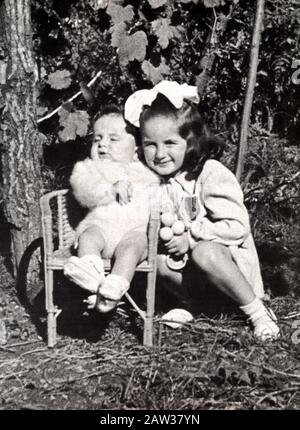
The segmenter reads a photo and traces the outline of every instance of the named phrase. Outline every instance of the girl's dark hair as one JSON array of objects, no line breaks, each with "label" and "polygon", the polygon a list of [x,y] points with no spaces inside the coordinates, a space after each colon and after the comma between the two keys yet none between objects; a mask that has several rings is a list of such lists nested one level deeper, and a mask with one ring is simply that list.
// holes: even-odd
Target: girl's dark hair
[{"label": "girl's dark hair", "polygon": [[187,171],[187,179],[194,179],[199,176],[203,168],[204,163],[209,159],[214,159],[219,160],[223,152],[224,146],[223,140],[213,135],[200,113],[197,105],[189,101],[184,101],[183,105],[180,109],[176,109],[165,96],[159,94],[151,106],[144,108],[140,118],[141,128],[148,119],[154,116],[167,116],[175,119],[178,126],[178,132],[181,137],[187,141],[187,149],[183,163],[182,170]]}]

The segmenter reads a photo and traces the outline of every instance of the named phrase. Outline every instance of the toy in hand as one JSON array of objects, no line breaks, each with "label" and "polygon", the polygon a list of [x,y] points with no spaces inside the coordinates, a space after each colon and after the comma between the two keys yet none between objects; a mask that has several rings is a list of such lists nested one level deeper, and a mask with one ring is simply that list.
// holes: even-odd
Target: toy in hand
[{"label": "toy in hand", "polygon": [[[174,235],[178,235],[178,236],[183,234],[185,230],[185,225],[183,221],[177,219],[176,215],[170,212],[166,212],[161,215],[161,222],[163,226],[160,230],[159,236],[164,242],[168,242],[172,239]],[[167,255],[166,262],[169,268],[173,270],[179,270],[183,268],[186,264],[188,258],[186,254],[182,256],[178,257],[170,255]]]}]

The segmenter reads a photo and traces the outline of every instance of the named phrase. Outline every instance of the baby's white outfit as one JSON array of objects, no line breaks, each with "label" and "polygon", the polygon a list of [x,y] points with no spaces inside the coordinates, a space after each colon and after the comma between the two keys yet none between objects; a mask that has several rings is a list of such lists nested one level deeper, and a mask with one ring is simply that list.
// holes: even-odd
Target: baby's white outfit
[{"label": "baby's white outfit", "polygon": [[[119,242],[125,235],[131,231],[137,231],[146,232],[149,219],[152,199],[155,195],[159,180],[156,175],[139,161],[134,161],[127,164],[106,160],[95,160],[87,159],[76,164],[71,175],[70,182],[74,196],[81,206],[89,209],[90,211],[84,219],[78,226],[76,230],[77,239],[88,227],[97,226],[103,236],[105,243],[105,247],[102,256],[104,258],[111,258]],[[112,185],[119,181],[129,181],[132,185],[132,198],[127,204],[121,205],[116,201],[116,196]]]}]

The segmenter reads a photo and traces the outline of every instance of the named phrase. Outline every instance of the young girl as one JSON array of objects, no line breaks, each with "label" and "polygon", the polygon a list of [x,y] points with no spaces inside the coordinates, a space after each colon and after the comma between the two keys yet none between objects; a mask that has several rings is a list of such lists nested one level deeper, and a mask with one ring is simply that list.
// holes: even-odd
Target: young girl
[{"label": "young girl", "polygon": [[[137,265],[146,258],[147,246],[147,228],[150,212],[150,191],[158,182],[157,176],[140,162],[136,160],[136,145],[134,136],[127,131],[127,126],[120,110],[114,106],[108,106],[94,119],[94,133],[90,159],[76,163],[71,176],[70,182],[74,196],[81,205],[89,210],[88,214],[76,229],[78,256],[73,256],[69,259],[64,268],[65,275],[79,286],[93,293],[87,300],[89,309],[96,306],[98,311],[105,313],[110,311],[116,307],[123,294],[128,290]],[[115,258],[111,273],[105,277],[102,258]]]},{"label": "young girl", "polygon": [[[163,81],[150,90],[140,90],[130,96],[125,105],[125,118],[134,125],[140,127],[143,152],[146,164],[163,179],[164,186],[173,200],[178,217],[182,219],[188,228],[182,236],[174,236],[166,245],[168,253],[178,257],[189,251],[190,263],[212,284],[236,302],[252,323],[255,335],[262,340],[273,339],[279,336],[279,331],[274,314],[265,307],[261,299],[264,293],[257,253],[251,233],[248,214],[243,202],[243,194],[238,182],[233,174],[217,160],[221,156],[222,150],[221,142],[212,136],[200,115],[197,108],[198,97],[196,88],[174,82]],[[170,270],[165,263],[165,258],[161,257],[159,263],[159,274],[166,279],[180,285],[182,284],[182,272]]]}]

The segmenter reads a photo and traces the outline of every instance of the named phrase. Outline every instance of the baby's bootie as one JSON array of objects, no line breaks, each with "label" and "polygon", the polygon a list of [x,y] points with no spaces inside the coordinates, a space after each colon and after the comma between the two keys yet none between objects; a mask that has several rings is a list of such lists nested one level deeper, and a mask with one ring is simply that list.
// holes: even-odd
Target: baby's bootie
[{"label": "baby's bootie", "polygon": [[254,336],[263,341],[273,340],[277,339],[280,335],[280,330],[277,324],[277,319],[274,313],[271,309],[267,309],[259,298],[255,298],[255,300],[249,304],[241,307],[240,308],[248,317],[253,326],[254,332]]},{"label": "baby's bootie", "polygon": [[104,267],[102,258],[99,255],[86,255],[80,258],[74,256],[70,257],[68,261],[64,267],[64,272],[65,276],[82,288],[92,293],[96,293],[98,291],[99,285],[103,283],[104,279]]},{"label": "baby's bootie", "polygon": [[[118,275],[112,274],[108,274],[103,283],[99,288],[98,292],[95,306],[97,310],[101,313],[107,313],[111,311],[116,308],[121,299],[124,294],[128,291],[130,284],[126,279]],[[94,300],[91,296],[88,299],[92,304]]]}]

